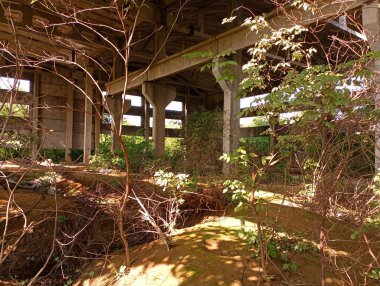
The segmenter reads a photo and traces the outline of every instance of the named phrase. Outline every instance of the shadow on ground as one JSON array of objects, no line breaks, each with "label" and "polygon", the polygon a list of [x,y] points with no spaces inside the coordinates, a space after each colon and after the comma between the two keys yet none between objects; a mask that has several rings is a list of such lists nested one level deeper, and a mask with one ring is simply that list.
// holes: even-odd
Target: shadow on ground
[{"label": "shadow on ground", "polygon": [[[104,285],[122,285],[141,286],[160,285],[164,286],[185,285],[256,285],[260,281],[261,271],[259,260],[250,258],[250,252],[246,250],[245,243],[237,238],[236,232],[240,227],[240,220],[232,217],[224,217],[215,221],[184,229],[174,237],[174,247],[169,251],[158,241],[133,248],[131,253],[133,260],[133,265],[128,275],[123,275],[123,256],[116,254],[105,260],[92,263],[75,285],[97,286]],[[273,276],[272,285],[282,285],[286,283],[290,285],[320,285],[319,274],[320,270],[319,263],[320,255],[314,252],[298,254],[293,258],[300,266],[296,273],[285,272],[279,273],[278,269],[281,269],[281,264],[277,263],[270,266],[270,272]],[[345,285],[343,279],[331,271],[327,271],[328,275],[327,282],[331,285]],[[254,227],[253,223],[248,223],[248,227]]]}]

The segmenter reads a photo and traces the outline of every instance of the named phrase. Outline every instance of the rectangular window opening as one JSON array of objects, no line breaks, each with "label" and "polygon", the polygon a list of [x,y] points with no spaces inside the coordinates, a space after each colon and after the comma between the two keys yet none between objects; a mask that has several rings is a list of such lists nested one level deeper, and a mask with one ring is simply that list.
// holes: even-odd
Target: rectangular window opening
[{"label": "rectangular window opening", "polygon": [[182,129],[182,120],[178,119],[165,119],[165,128],[170,129]]},{"label": "rectangular window opening", "polygon": [[165,110],[172,111],[183,111],[183,103],[179,101],[172,101],[165,109]]},{"label": "rectangular window opening", "polygon": [[124,115],[123,118],[123,125],[130,126],[136,126],[140,127],[142,122],[142,120],[141,116],[129,115]]},{"label": "rectangular window opening", "polygon": [[264,116],[258,116],[254,117],[248,117],[240,118],[240,127],[245,128],[252,127],[269,126],[269,124],[268,119]]},{"label": "rectangular window opening", "polygon": [[131,95],[124,95],[125,99],[130,100],[131,100],[131,105],[135,107],[142,107],[142,98],[141,96]]},{"label": "rectangular window opening", "polygon": [[14,89],[18,91],[25,92],[30,92],[31,90],[31,81],[29,80],[22,79],[18,79],[7,77],[0,77],[0,89],[6,90],[10,90]]},{"label": "rectangular window opening", "polygon": [[251,107],[256,107],[264,104],[265,103],[265,99],[268,94],[269,93],[265,93],[265,94],[258,95],[242,98],[240,100],[240,107],[241,109]]},{"label": "rectangular window opening", "polygon": [[[182,120],[178,119],[167,119],[166,117],[165,122],[165,128],[170,129],[182,129]],[[151,116],[149,122],[150,123],[150,127],[153,127],[153,119]]]}]

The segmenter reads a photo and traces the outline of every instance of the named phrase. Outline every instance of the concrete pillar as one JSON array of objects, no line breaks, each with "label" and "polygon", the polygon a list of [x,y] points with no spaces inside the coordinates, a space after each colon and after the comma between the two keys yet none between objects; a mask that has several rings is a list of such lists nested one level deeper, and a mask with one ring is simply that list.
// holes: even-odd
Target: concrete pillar
[{"label": "concrete pillar", "polygon": [[65,155],[65,161],[69,162],[70,161],[71,161],[70,153],[70,149],[72,149],[73,143],[73,123],[74,103],[74,88],[73,84],[68,84],[67,88],[66,111],[66,124]]},{"label": "concrete pillar", "polygon": [[144,137],[146,141],[148,141],[150,136],[150,109],[149,102],[145,97],[143,102],[144,106],[144,122],[141,123],[143,123],[144,133]]},{"label": "concrete pillar", "polygon": [[86,94],[85,99],[85,106],[84,129],[84,136],[83,157],[83,161],[84,165],[89,163],[89,158],[91,154],[92,143],[93,113],[93,85],[92,78],[89,76],[93,74],[93,69],[91,68],[87,68],[87,72],[85,78],[85,90]]},{"label": "concrete pillar", "polygon": [[144,82],[142,88],[142,92],[145,97],[153,107],[153,147],[155,156],[164,156],[165,150],[165,108],[175,99],[176,95],[176,91],[175,87],[162,85],[156,83]]},{"label": "concrete pillar", "polygon": [[131,107],[131,100],[124,100],[124,105],[122,97],[119,95],[117,96],[106,96],[107,107],[112,120],[111,125],[111,150],[113,153],[117,152],[121,150],[121,142],[120,140],[122,132],[122,120],[123,116]]},{"label": "concrete pillar", "polygon": [[38,130],[39,128],[39,109],[40,87],[40,74],[39,72],[36,68],[34,72],[33,87],[33,99],[31,112],[32,124],[32,160],[36,160],[38,155],[39,143],[40,145],[39,134]]},{"label": "concrete pillar", "polygon": [[[362,10],[363,28],[369,44],[372,51],[376,52],[380,50],[380,18],[379,1],[373,1],[370,3],[362,6]],[[380,171],[380,121],[375,127],[375,170],[376,172]],[[380,87],[380,59],[375,59],[372,64],[372,68],[375,74],[375,75]],[[380,108],[380,95],[376,89],[375,93],[374,98],[376,108]]]},{"label": "concrete pillar", "polygon": [[96,91],[95,109],[95,113],[94,130],[94,145],[95,155],[98,155],[99,153],[100,136],[101,130],[102,112],[101,108],[101,104],[102,96],[99,90]]},{"label": "concrete pillar", "polygon": [[[213,69],[213,74],[217,80],[224,93],[223,122],[223,153],[230,154],[237,148],[239,147],[240,131],[240,121],[238,115],[240,108],[240,100],[236,98],[238,94],[241,75],[241,68],[239,65],[228,68],[233,69],[232,72],[237,75],[237,79],[233,81],[220,80],[223,70],[216,64]],[[228,164],[223,164],[223,174],[230,174],[232,170]]]}]

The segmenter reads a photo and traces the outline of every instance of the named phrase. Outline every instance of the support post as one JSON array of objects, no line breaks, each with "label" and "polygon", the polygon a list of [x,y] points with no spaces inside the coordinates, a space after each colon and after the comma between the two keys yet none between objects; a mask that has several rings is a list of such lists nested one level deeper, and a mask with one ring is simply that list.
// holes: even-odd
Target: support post
[{"label": "support post", "polygon": [[119,138],[122,133],[122,120],[123,116],[131,107],[131,100],[125,100],[123,105],[123,100],[121,96],[107,96],[106,99],[108,110],[111,117],[112,122],[111,133],[111,152],[115,153],[121,150],[121,143]]},{"label": "support post", "polygon": [[[379,1],[377,0],[367,4],[363,5],[362,10],[362,18],[364,31],[367,38],[368,43],[372,51],[376,52],[380,50],[380,18]],[[380,122],[378,122],[375,127],[375,172],[380,171]],[[375,59],[372,64],[372,68],[375,74],[376,79],[380,87],[380,59]],[[380,109],[380,94],[376,89],[374,96],[375,108]]]},{"label": "support post", "polygon": [[36,69],[34,70],[33,89],[33,100],[31,113],[32,123],[32,160],[34,161],[37,159],[39,146],[40,142],[38,128],[39,130],[39,108],[40,86],[40,75],[39,71]]},{"label": "support post", "polygon": [[74,103],[74,89],[73,84],[69,84],[67,88],[66,111],[66,124],[65,155],[65,161],[70,162],[71,160],[70,153],[71,148],[72,150],[73,142],[73,123]]},{"label": "support post", "polygon": [[145,97],[144,100],[144,120],[143,124],[144,130],[144,136],[146,141],[148,141],[150,136],[150,109],[149,102]]},{"label": "support post", "polygon": [[99,153],[100,136],[101,130],[102,111],[101,107],[101,103],[102,97],[101,93],[97,90],[96,93],[95,112],[94,131],[94,145],[95,155],[98,155]]},{"label": "support post", "polygon": [[89,76],[93,74],[93,68],[86,68],[87,72],[85,78],[85,90],[86,94],[85,99],[85,106],[84,129],[84,136],[83,159],[83,163],[88,164],[91,153],[92,143],[92,139],[93,105],[93,87],[92,78]]},{"label": "support post", "polygon": [[156,83],[144,82],[142,88],[142,92],[145,97],[153,107],[153,147],[155,156],[164,156],[165,150],[165,109],[167,105],[175,99],[176,95],[176,91],[175,87],[162,85]]},{"label": "support post", "polygon": [[[241,75],[241,67],[242,66],[238,65],[231,68],[236,76],[237,74],[237,79],[232,82],[224,80],[218,80],[218,82],[223,91],[224,95],[223,120],[223,153],[230,154],[239,146],[240,132],[240,121],[238,115],[240,108],[240,101],[236,98],[238,94],[239,86]],[[216,79],[220,79],[223,72],[222,68],[221,68],[216,64],[213,69],[213,74]],[[224,163],[223,166],[223,174],[227,175],[231,173],[232,169],[229,165]]]}]

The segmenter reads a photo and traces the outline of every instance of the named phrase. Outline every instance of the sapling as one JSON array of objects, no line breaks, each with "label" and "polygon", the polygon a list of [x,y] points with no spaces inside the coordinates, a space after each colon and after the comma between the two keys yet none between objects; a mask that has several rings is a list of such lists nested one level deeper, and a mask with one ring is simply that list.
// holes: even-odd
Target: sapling
[{"label": "sapling", "polygon": [[262,270],[262,276],[265,281],[270,281],[268,274],[268,257],[271,256],[273,257],[277,255],[274,248],[270,245],[263,228],[263,224],[259,212],[265,208],[265,202],[256,197],[255,194],[258,190],[264,172],[270,167],[279,162],[279,160],[276,155],[264,156],[260,163],[255,163],[257,155],[253,153],[248,154],[243,148],[237,148],[231,155],[223,154],[220,159],[230,164],[237,164],[251,171],[251,175],[244,178],[244,181],[236,180],[227,180],[224,184],[224,188],[223,192],[231,194],[232,201],[236,203],[235,211],[238,212],[242,210],[249,209],[254,217],[257,225],[257,240],[260,254]]}]

